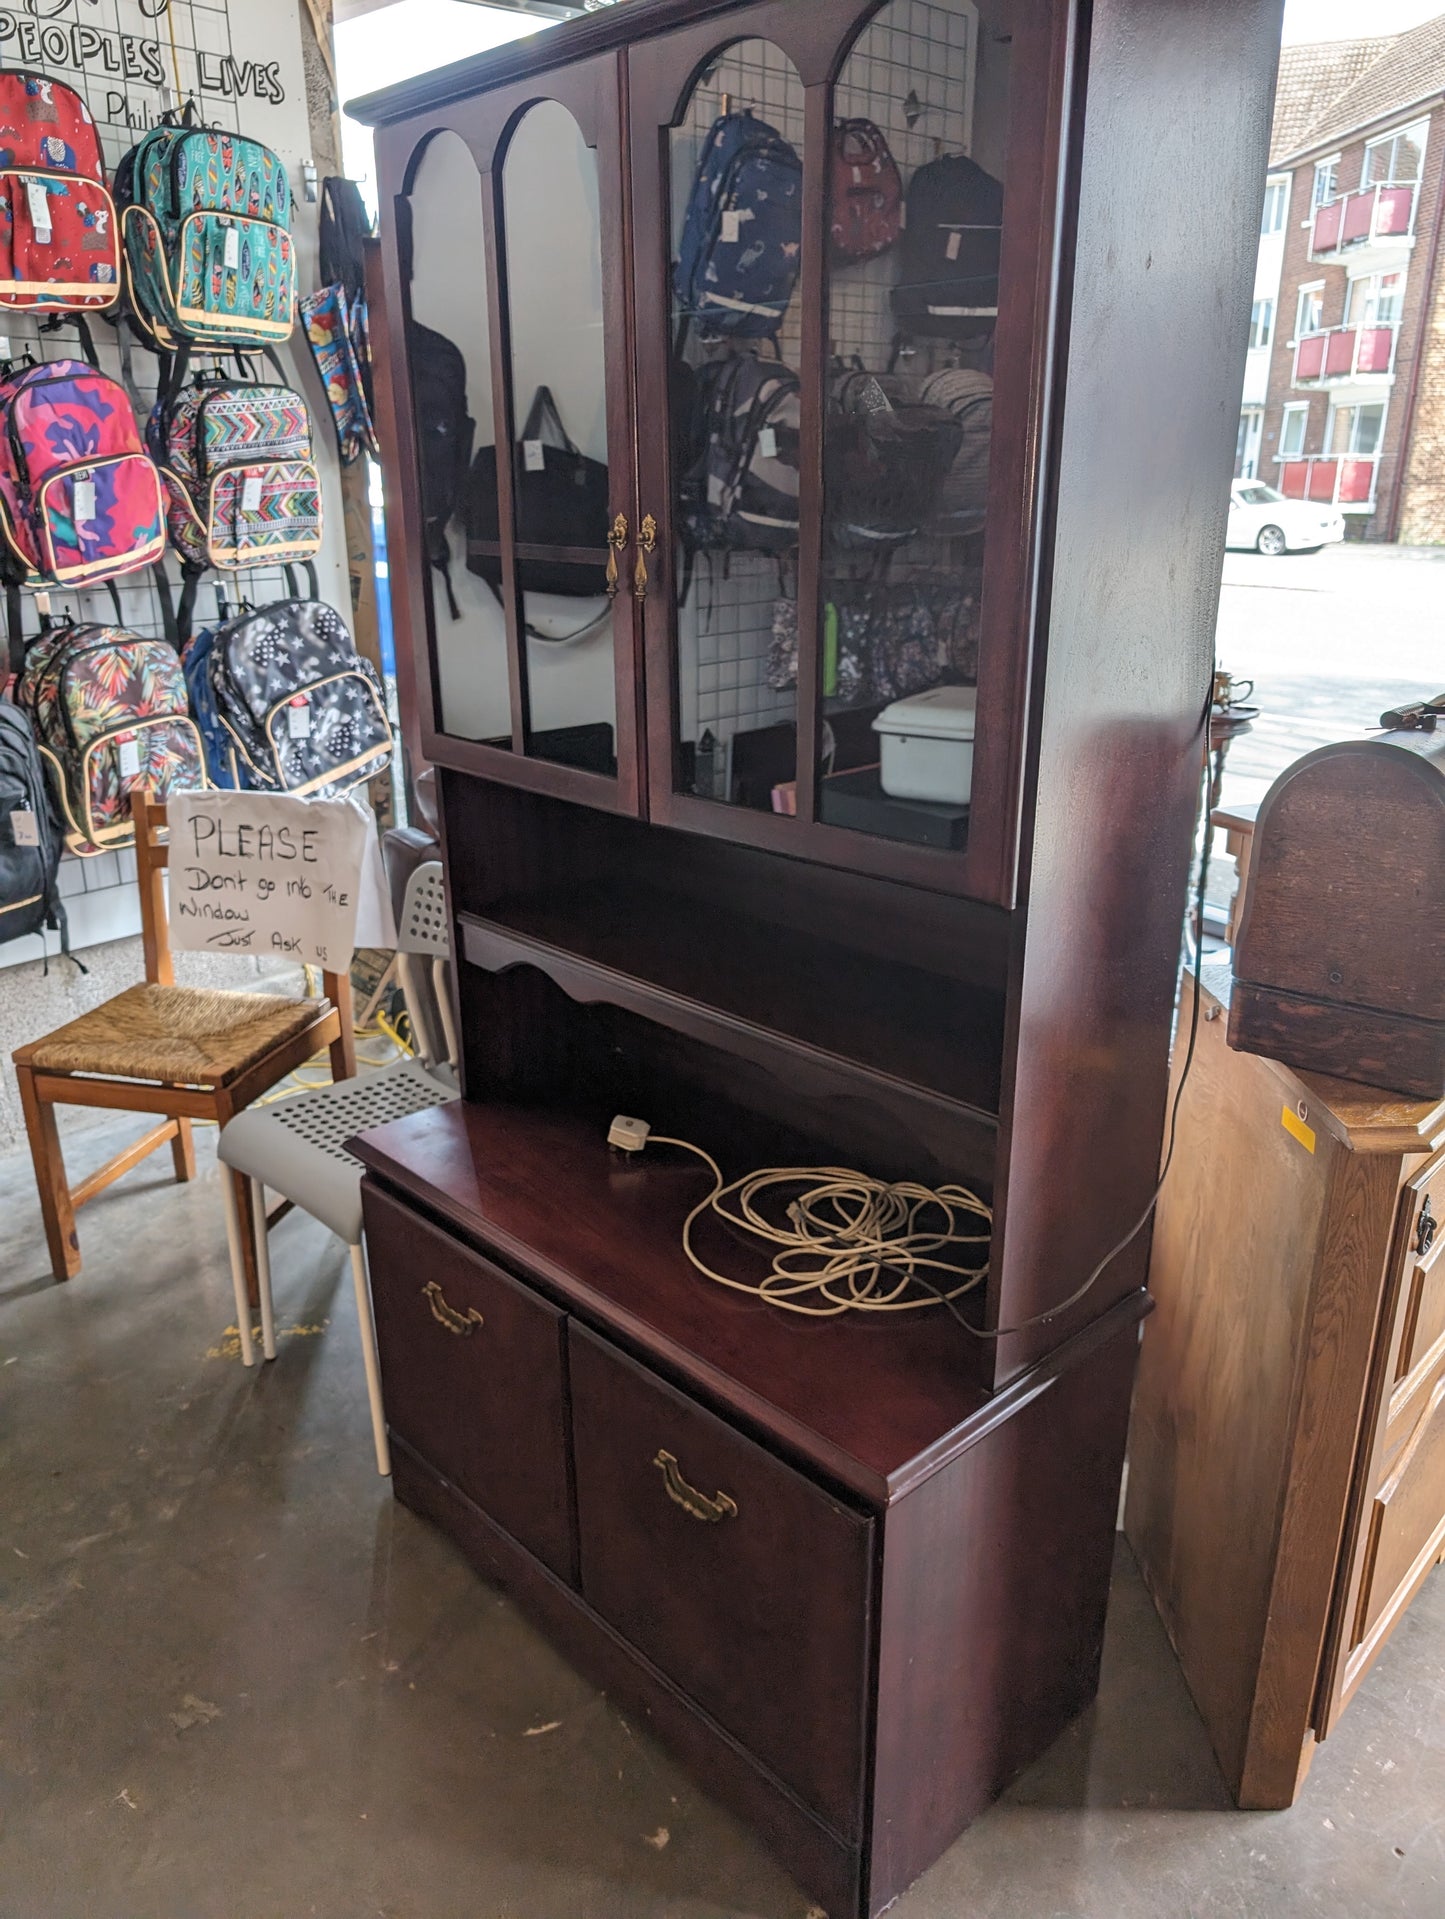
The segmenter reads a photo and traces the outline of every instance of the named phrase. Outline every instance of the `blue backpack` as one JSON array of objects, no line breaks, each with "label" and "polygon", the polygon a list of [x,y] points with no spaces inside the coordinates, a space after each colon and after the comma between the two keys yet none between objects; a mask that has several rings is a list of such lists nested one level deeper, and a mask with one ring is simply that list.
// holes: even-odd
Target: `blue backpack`
[{"label": "blue backpack", "polygon": [[202,739],[207,777],[215,787],[223,790],[254,791],[259,789],[222,725],[212,680],[212,657],[217,636],[215,629],[206,629],[195,636],[186,646],[181,660],[190,700],[192,716]]},{"label": "blue backpack", "polygon": [[796,150],[776,130],[747,111],[723,115],[714,124],[705,141],[687,207],[675,276],[676,299],[685,324],[695,322],[706,335],[742,338],[774,338],[790,303],[800,267],[802,224],[802,166]]}]

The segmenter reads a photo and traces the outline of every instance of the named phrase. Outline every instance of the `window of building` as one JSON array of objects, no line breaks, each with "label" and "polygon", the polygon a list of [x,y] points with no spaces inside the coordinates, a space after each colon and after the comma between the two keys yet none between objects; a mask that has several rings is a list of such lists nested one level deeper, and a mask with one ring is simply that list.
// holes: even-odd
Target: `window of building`
[{"label": "window of building", "polygon": [[1316,209],[1335,200],[1338,195],[1338,174],[1340,155],[1335,155],[1328,159],[1317,162],[1314,171],[1312,205]]},{"label": "window of building", "polygon": [[1295,335],[1298,339],[1323,329],[1323,282],[1301,287],[1298,296]]},{"label": "window of building", "polygon": [[1371,457],[1378,453],[1382,441],[1385,406],[1382,401],[1368,404],[1338,407],[1332,410],[1326,436],[1327,453],[1342,456]]},{"label": "window of building", "polygon": [[1249,344],[1251,349],[1270,347],[1273,339],[1275,304],[1274,299],[1259,299],[1253,304]]},{"label": "window of building", "polygon": [[1262,434],[1263,410],[1256,407],[1242,410],[1237,441],[1235,478],[1250,479],[1257,477],[1259,452]]},{"label": "window of building", "polygon": [[1279,442],[1279,458],[1298,457],[1304,454],[1309,410],[1307,403],[1286,405],[1283,410]]},{"label": "window of building", "polygon": [[1423,120],[1366,144],[1362,182],[1365,187],[1384,184],[1415,184],[1421,177],[1427,125]]},{"label": "window of building", "polygon": [[1261,223],[1261,236],[1268,236],[1280,232],[1284,226],[1289,196],[1289,176],[1279,176],[1267,180]]},{"label": "window of building", "polygon": [[1350,280],[1347,290],[1345,316],[1347,324],[1360,327],[1398,326],[1400,322],[1405,276],[1403,270]]}]

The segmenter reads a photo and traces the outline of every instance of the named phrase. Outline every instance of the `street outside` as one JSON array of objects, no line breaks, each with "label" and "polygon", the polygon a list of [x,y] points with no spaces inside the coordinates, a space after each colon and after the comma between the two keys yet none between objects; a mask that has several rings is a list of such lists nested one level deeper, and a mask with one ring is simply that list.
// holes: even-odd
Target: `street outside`
[{"label": "street outside", "polygon": [[[1377,732],[1382,711],[1445,692],[1445,549],[1346,545],[1272,559],[1246,552],[1229,552],[1225,559],[1216,651],[1218,663],[1238,679],[1256,682],[1248,702],[1261,708],[1251,730],[1231,743],[1221,800],[1235,807],[1261,800],[1280,773],[1299,757],[1322,745]],[[1224,906],[1234,886],[1221,835],[1215,841],[1209,888],[1211,906]]]}]

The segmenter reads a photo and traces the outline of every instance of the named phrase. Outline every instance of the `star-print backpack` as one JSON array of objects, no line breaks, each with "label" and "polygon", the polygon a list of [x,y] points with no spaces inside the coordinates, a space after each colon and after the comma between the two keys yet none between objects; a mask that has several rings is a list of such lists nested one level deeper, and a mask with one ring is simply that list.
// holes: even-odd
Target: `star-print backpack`
[{"label": "star-print backpack", "polygon": [[29,645],[16,690],[16,703],[29,714],[63,820],[68,849],[89,856],[134,843],[130,793],[141,788],[158,800],[205,785],[201,739],[190,712],[186,685],[177,653],[166,641],[144,638],[117,627],[67,624],[50,628]]},{"label": "star-print backpack", "polygon": [[189,346],[227,349],[271,345],[289,337],[295,318],[295,258],[292,237],[292,195],[285,166],[270,149],[241,135],[199,125],[192,102],[182,114],[166,116],[122,160],[116,174],[116,198],[120,206],[129,310],[152,347],[167,353]]},{"label": "star-print backpack", "polygon": [[0,531],[4,541],[0,578],[9,586],[44,583],[76,588],[94,586],[158,560],[165,549],[165,517],[160,477],[142,445],[130,400],[121,385],[82,361],[62,360],[28,365],[0,380]]},{"label": "star-print backpack", "polygon": [[235,380],[201,374],[172,401],[159,401],[147,430],[150,450],[165,479],[170,500],[168,521],[171,543],[189,568],[236,568],[304,561],[315,557],[323,541],[321,483],[314,461],[310,418],[303,398],[288,386]]},{"label": "star-print backpack", "polygon": [[769,338],[776,336],[792,297],[801,262],[802,166],[796,149],[773,127],[746,111],[720,116],[706,136],[690,195],[675,272],[675,290],[680,316],[708,337]]},{"label": "star-print backpack", "polygon": [[46,312],[95,310],[112,306],[121,294],[120,247],[116,209],[106,185],[95,122],[80,95],[67,85],[31,70],[0,69],[0,306]]},{"label": "star-print backpack", "polygon": [[[225,788],[335,797],[374,777],[388,766],[394,744],[379,677],[370,662],[360,657],[342,617],[324,601],[292,599],[247,612],[192,641],[185,656],[195,709],[203,715],[212,781]],[[196,687],[201,672],[209,684]]]}]

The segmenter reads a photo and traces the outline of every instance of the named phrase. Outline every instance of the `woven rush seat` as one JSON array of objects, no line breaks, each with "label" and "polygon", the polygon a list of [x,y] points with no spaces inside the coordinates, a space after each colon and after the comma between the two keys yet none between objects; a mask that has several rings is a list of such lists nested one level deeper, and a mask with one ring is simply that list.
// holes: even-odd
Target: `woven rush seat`
[{"label": "woven rush seat", "polygon": [[30,1064],[38,1072],[90,1075],[204,1087],[226,1085],[328,1012],[327,1000],[145,983],[136,985],[45,1037],[29,1051]]}]

